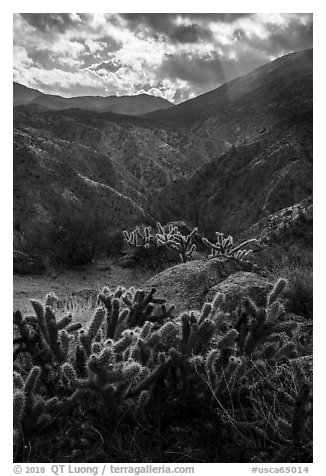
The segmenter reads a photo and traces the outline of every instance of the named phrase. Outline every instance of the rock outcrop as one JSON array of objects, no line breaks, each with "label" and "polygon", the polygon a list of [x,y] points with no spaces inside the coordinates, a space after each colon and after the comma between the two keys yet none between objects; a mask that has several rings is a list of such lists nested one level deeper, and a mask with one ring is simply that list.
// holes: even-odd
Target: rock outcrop
[{"label": "rock outcrop", "polygon": [[40,257],[32,256],[22,252],[14,250],[13,255],[13,270],[14,274],[19,274],[24,275],[28,274],[33,275],[33,274],[37,275],[42,273],[44,270],[44,265],[42,260]]},{"label": "rock outcrop", "polygon": [[175,305],[177,314],[185,310],[194,309],[200,309],[203,304],[207,299],[207,295],[210,290],[232,274],[242,270],[242,265],[234,260],[224,261],[220,261],[216,259],[210,260],[195,260],[177,265],[167,269],[155,276],[145,283],[146,290],[154,287],[158,289],[157,294],[161,297],[165,298],[167,302]]},{"label": "rock outcrop", "polygon": [[223,307],[224,311],[230,314],[231,320],[233,323],[237,317],[237,309],[243,299],[248,297],[252,300],[259,306],[265,306],[268,293],[272,290],[273,284],[263,277],[257,274],[249,272],[239,271],[231,275],[216,285],[211,288],[206,297],[206,299],[209,303],[213,301],[217,293],[221,292],[225,297],[225,301]]}]

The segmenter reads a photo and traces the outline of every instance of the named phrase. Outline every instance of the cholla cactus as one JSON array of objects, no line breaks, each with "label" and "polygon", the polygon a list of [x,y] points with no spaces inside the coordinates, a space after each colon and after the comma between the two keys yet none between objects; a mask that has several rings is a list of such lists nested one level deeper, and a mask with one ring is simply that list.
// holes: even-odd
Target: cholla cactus
[{"label": "cholla cactus", "polygon": [[125,239],[128,244],[134,247],[144,247],[145,249],[149,249],[151,243],[155,245],[155,243],[154,237],[151,233],[151,229],[152,230],[150,226],[145,227],[144,230],[143,234],[141,233],[140,228],[138,225],[134,230],[129,233],[128,231],[124,230],[123,233]]},{"label": "cholla cactus", "polygon": [[15,436],[17,440],[22,433],[27,436],[41,431],[51,422],[52,418],[46,411],[46,403],[44,399],[39,396],[36,389],[38,385],[41,372],[41,368],[34,365],[24,381],[20,375],[14,372],[13,412]]},{"label": "cholla cactus", "polygon": [[104,303],[107,313],[107,337],[110,338],[117,336],[118,329],[124,323],[128,327],[142,326],[146,321],[161,322],[173,316],[174,306],[172,305],[167,308],[164,299],[154,297],[157,289],[154,288],[146,294],[146,292],[140,289],[131,288],[127,290],[123,288],[119,288],[112,292],[108,288],[104,288],[99,295],[99,299]]},{"label": "cholla cactus", "polygon": [[68,315],[57,321],[54,308],[57,306],[58,298],[53,294],[49,294],[46,298],[45,303],[50,304],[44,306],[41,302],[34,300],[31,301],[33,307],[36,315],[23,317],[19,311],[14,313],[14,327],[19,336],[14,339],[14,362],[16,362],[19,356],[26,354],[30,355],[36,365],[38,365],[45,371],[46,364],[50,362],[53,357],[58,363],[63,363],[67,358],[69,351],[70,340],[74,332],[82,327],[81,323],[73,322],[73,315]]},{"label": "cholla cactus", "polygon": [[186,236],[181,233],[178,227],[171,224],[164,227],[161,223],[157,222],[157,231],[155,235],[151,235],[152,229],[150,226],[144,228],[143,234],[142,234],[138,225],[131,233],[125,230],[123,232],[126,242],[133,247],[142,247],[149,250],[151,244],[155,246],[166,246],[178,252],[181,258],[182,262],[188,261],[192,256],[197,246],[191,242],[198,229],[194,228],[190,234]]},{"label": "cholla cactus", "polygon": [[[71,337],[65,328],[71,323],[72,319],[71,315],[64,318],[61,321],[57,322],[54,310],[53,310],[52,306],[43,306],[41,302],[33,300],[31,302],[36,314],[38,329],[48,349],[59,363],[63,363],[67,358],[69,350],[70,340]],[[75,330],[79,327],[75,325],[72,330]]]},{"label": "cholla cactus", "polygon": [[195,228],[186,236],[182,234],[179,230],[177,226],[168,225],[167,229],[158,222],[157,221],[157,226],[158,232],[156,235],[158,245],[165,245],[169,247],[178,252],[183,262],[188,261],[191,257],[196,248],[196,245],[192,243],[192,239],[199,229]]},{"label": "cholla cactus", "polygon": [[229,258],[234,259],[238,261],[246,261],[246,259],[251,253],[252,255],[252,250],[242,249],[247,245],[253,243],[257,244],[258,243],[256,239],[252,239],[245,241],[238,245],[234,245],[234,241],[231,235],[225,237],[223,233],[216,232],[216,241],[214,244],[205,237],[202,240],[204,244],[211,248],[211,252],[208,256],[208,258],[218,258],[219,260],[223,260]]},{"label": "cholla cactus", "polygon": [[79,337],[80,341],[84,348],[86,353],[88,356],[91,354],[92,344],[97,334],[100,330],[101,326],[105,316],[105,309],[100,307],[96,309],[87,331],[82,330]]},{"label": "cholla cactus", "polygon": [[[15,442],[40,434],[63,411],[69,410],[64,416],[75,418],[75,411],[87,414],[89,403],[96,402],[97,409],[106,426],[110,427],[123,420],[126,414],[136,425],[139,419],[150,420],[165,407],[164,417],[173,421],[181,408],[186,408],[187,414],[213,411],[223,431],[252,432],[262,438],[266,438],[264,426],[253,410],[255,405],[249,398],[252,386],[258,389],[263,368],[288,366],[288,360],[297,353],[291,337],[295,329],[288,321],[279,298],[286,285],[285,280],[279,280],[268,295],[265,306],[260,308],[248,298],[242,303],[238,321],[233,329],[227,314],[223,312],[224,296],[220,292],[211,303],[205,302],[201,310],[190,310],[176,317],[173,313],[173,307],[168,308],[164,300],[156,297],[156,290],[127,289],[120,287],[114,290],[105,287],[99,295],[100,306],[95,310],[88,324],[79,333],[73,332],[78,328],[69,315],[58,320],[55,299],[49,298],[46,307],[34,300],[35,316],[22,317],[20,313],[13,315],[18,333],[14,340],[18,350],[15,359],[26,354],[30,357],[28,365],[19,367],[14,374],[14,418]],[[305,443],[300,427],[306,424],[301,415],[308,415],[310,402],[304,372],[297,368],[295,387],[298,393],[289,404],[290,410],[281,414],[277,425],[285,439],[291,440],[296,449]]]},{"label": "cholla cactus", "polygon": [[[267,359],[272,362],[285,360],[296,355],[296,348],[295,344],[290,338],[298,325],[291,319],[286,319],[285,310],[279,298],[286,285],[286,281],[280,278],[274,286],[267,298],[266,306],[262,308],[258,308],[252,300],[248,298],[244,300],[239,311],[239,317],[236,328],[239,333],[238,346],[244,354],[258,359],[262,358]],[[284,316],[283,320],[280,318]]]}]

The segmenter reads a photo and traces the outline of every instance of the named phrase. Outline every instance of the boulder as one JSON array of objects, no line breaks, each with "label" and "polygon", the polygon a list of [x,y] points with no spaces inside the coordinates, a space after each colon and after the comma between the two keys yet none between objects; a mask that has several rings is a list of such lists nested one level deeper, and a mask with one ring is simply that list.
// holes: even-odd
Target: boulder
[{"label": "boulder", "polygon": [[19,274],[23,275],[27,274],[32,275],[37,275],[41,274],[44,270],[44,265],[43,261],[40,257],[28,255],[28,254],[15,250],[14,249],[13,256],[13,270],[14,274]]},{"label": "boulder", "polygon": [[158,289],[157,296],[165,298],[167,303],[175,305],[177,314],[185,310],[194,309],[200,309],[206,300],[207,293],[215,286],[233,273],[237,272],[241,269],[241,265],[234,260],[222,261],[215,259],[195,260],[180,264],[167,269],[158,274],[145,283],[144,287],[147,289],[154,287]]},{"label": "boulder", "polygon": [[225,297],[225,302],[223,306],[223,310],[229,313],[231,318],[231,322],[235,321],[237,317],[237,309],[244,298],[248,297],[254,301],[259,306],[265,306],[267,297],[273,286],[273,284],[263,277],[254,273],[241,271],[231,275],[221,282],[211,288],[206,297],[206,301],[211,302],[213,301],[217,293],[222,292]]}]

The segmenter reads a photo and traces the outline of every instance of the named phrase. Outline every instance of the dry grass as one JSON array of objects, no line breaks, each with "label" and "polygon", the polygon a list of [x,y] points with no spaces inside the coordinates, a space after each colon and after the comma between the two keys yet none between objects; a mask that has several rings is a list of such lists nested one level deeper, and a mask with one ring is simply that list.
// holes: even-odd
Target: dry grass
[{"label": "dry grass", "polygon": [[313,311],[313,271],[312,266],[302,265],[295,263],[285,262],[274,266],[266,272],[266,277],[274,282],[278,280],[281,277],[286,279],[288,284],[283,296],[288,301],[287,308],[288,311],[305,317],[310,320],[312,319]]},{"label": "dry grass", "polygon": [[[101,289],[105,286],[115,288],[120,285],[124,286],[128,288],[132,286],[138,287],[144,284],[153,274],[153,272],[136,269],[121,268],[113,264],[111,259],[105,259],[80,268],[76,270],[62,270],[56,274],[52,274],[37,276],[24,276],[14,275],[13,282],[13,306],[15,311],[19,310],[24,314],[34,312],[30,302],[31,299],[37,299],[43,301],[46,295],[51,292],[55,293],[60,300],[66,300],[69,295],[76,294],[82,290],[92,290],[97,291]],[[73,305],[78,315],[83,316],[87,311],[83,312],[82,310],[85,305],[88,310],[88,304],[82,301],[78,304],[81,304],[81,310],[77,304]]]}]

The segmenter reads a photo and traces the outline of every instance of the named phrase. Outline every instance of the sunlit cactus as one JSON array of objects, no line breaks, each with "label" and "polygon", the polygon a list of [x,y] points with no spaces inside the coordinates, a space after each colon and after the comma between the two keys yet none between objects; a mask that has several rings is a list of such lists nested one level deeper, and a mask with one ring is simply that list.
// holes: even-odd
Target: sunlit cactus
[{"label": "sunlit cactus", "polygon": [[191,241],[199,229],[195,228],[187,235],[183,235],[179,230],[177,226],[169,225],[165,227],[158,222],[157,221],[157,225],[158,233],[156,234],[157,244],[160,245],[165,245],[178,252],[181,258],[182,262],[185,262],[192,258],[191,257],[196,249],[196,245]]},{"label": "sunlit cactus", "polygon": [[[155,422],[158,414],[167,420],[167,427],[178,424],[174,419],[185,410],[188,418],[209,418],[208,426],[216,423],[223,434],[230,438],[234,434],[261,439],[262,444],[279,433],[283,445],[289,444],[298,452],[305,443],[305,427],[310,424],[311,397],[309,380],[299,364],[290,365],[297,357],[296,337],[297,327],[295,322],[288,318],[281,297],[286,285],[285,280],[279,280],[266,298],[265,306],[260,307],[249,297],[245,298],[238,309],[238,319],[235,325],[225,310],[225,296],[219,292],[211,302],[204,302],[200,309],[186,310],[175,316],[174,307],[156,295],[156,289],[148,290],[119,287],[115,289],[103,288],[99,296],[99,304],[86,325],[74,322],[72,314],[61,317],[54,301],[47,297],[47,306],[34,300],[35,315],[24,319],[20,312],[13,315],[17,334],[13,344],[21,350],[15,354],[14,391],[13,401],[14,411],[15,446],[41,435],[44,430],[56,432],[56,423],[62,420],[74,423],[82,415],[89,419],[96,411],[96,417],[110,433],[129,422],[136,426]],[[268,378],[270,369],[280,369],[291,368],[294,392],[290,395],[281,388],[284,411],[273,423],[275,433],[269,434],[255,409],[256,402],[251,397]],[[267,387],[264,397],[273,404],[273,395]]]},{"label": "sunlit cactus", "polygon": [[257,245],[258,241],[254,239],[247,240],[237,245],[234,244],[234,238],[230,235],[226,236],[220,232],[216,232],[216,242],[214,243],[209,240],[205,237],[202,239],[203,243],[209,247],[211,251],[207,258],[216,258],[220,260],[224,260],[230,258],[234,259],[238,261],[248,261],[246,260],[252,253],[252,249],[242,249],[246,246],[253,243]]},{"label": "sunlit cactus", "polygon": [[191,241],[199,229],[195,228],[187,235],[183,235],[177,226],[170,224],[164,227],[159,221],[156,224],[157,232],[152,236],[152,228],[149,226],[144,228],[143,234],[142,234],[138,225],[133,231],[129,232],[125,230],[123,232],[125,240],[129,245],[137,248],[142,247],[145,249],[149,249],[150,245],[159,246],[165,246],[171,248],[179,254],[183,263],[190,260],[197,246]]},{"label": "sunlit cactus", "polygon": [[128,244],[134,247],[143,247],[146,249],[148,249],[152,243],[155,244],[154,236],[151,234],[151,230],[152,230],[150,226],[144,227],[143,234],[142,234],[139,226],[137,226],[134,230],[129,233],[127,230],[124,230],[123,233],[125,239]]}]

